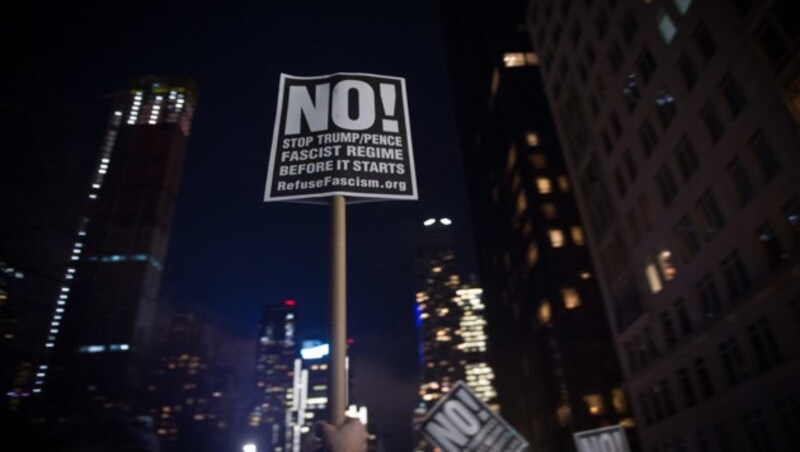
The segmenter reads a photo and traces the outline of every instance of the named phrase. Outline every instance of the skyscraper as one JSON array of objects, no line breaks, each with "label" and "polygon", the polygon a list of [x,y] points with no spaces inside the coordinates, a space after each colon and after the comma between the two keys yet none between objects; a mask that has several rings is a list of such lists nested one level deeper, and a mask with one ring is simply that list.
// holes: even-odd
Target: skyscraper
[{"label": "skyscraper", "polygon": [[84,212],[81,218],[58,296],[54,303],[44,346],[50,357],[37,366],[33,392],[39,394],[46,392],[53,404],[74,409],[76,401],[90,401],[95,404],[124,410],[130,406],[130,393],[140,382],[144,355],[148,354],[159,283],[165,257],[180,175],[196,99],[192,82],[188,79],[146,77],[133,81],[129,89],[113,96],[110,114],[98,159],[89,184]]},{"label": "skyscraper", "polygon": [[632,425],[622,386],[622,379],[601,295],[574,196],[574,179],[569,179],[538,70],[541,54],[534,53],[524,26],[528,1],[490,2],[471,1],[463,2],[441,2],[445,39],[458,128],[463,155],[486,307],[492,361],[502,416],[528,440],[532,449],[544,451],[571,450],[574,432],[614,424]]},{"label": "skyscraper", "polygon": [[449,218],[431,219],[425,221],[418,257],[419,291],[416,296],[416,305],[420,353],[420,403],[415,415],[414,424],[418,423],[423,415],[459,380],[464,380],[481,400],[497,409],[493,370],[488,362],[487,323],[484,314],[483,290],[475,284],[464,283],[457,272],[451,227],[452,222]]},{"label": "skyscraper", "polygon": [[277,452],[286,450],[288,409],[292,402],[293,392],[292,387],[294,379],[294,361],[298,352],[295,336],[296,316],[296,302],[290,299],[278,304],[265,304],[258,336],[256,375],[257,395],[259,404],[251,417],[251,426],[256,426],[259,438],[263,441],[259,448]]},{"label": "skyscraper", "polygon": [[530,2],[526,21],[541,62],[540,68],[581,212],[587,220],[587,234],[610,319],[644,450],[798,450],[800,446],[798,408],[800,404],[800,314],[800,163],[798,123],[800,119],[800,4],[794,0],[707,2],[687,0]]}]

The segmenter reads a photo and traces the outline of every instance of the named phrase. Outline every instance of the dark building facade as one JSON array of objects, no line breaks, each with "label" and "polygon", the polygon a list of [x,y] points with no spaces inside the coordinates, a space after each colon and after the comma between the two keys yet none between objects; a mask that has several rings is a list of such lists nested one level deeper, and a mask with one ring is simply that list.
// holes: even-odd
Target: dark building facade
[{"label": "dark building facade", "polygon": [[800,134],[797,129],[800,118],[800,3],[793,1],[530,1],[526,25],[541,61],[540,68],[580,208],[587,221],[587,235],[598,273],[625,377],[625,388],[631,397],[643,448],[648,451],[688,450],[693,451],[800,450],[800,422],[800,315]]},{"label": "dark building facade", "polygon": [[57,298],[53,303],[43,347],[47,356],[37,366],[32,392],[39,397],[46,396],[50,406],[68,409],[74,413],[82,403],[127,411],[131,408],[131,395],[142,381],[144,357],[148,354],[161,273],[164,262],[180,175],[196,98],[192,82],[186,79],[146,77],[134,81],[127,90],[113,96],[107,125],[99,155],[93,169],[82,213]]},{"label": "dark building facade", "polygon": [[442,17],[456,113],[480,261],[481,278],[485,294],[492,364],[496,374],[501,415],[529,441],[533,450],[549,451],[573,450],[573,432],[616,424],[634,427],[622,385],[622,377],[609,328],[605,310],[573,191],[573,181],[567,173],[538,68],[540,55],[533,52],[525,27],[527,2],[517,1],[497,5],[475,1],[467,2],[442,2]]},{"label": "dark building facade", "polygon": [[235,410],[232,403],[235,395],[232,369],[218,363],[217,354],[209,343],[212,339],[197,318],[189,314],[172,315],[165,340],[155,345],[151,366],[145,381],[149,412],[156,433],[160,440],[161,451],[207,450],[212,451],[222,450],[229,445],[231,431],[235,417]]}]

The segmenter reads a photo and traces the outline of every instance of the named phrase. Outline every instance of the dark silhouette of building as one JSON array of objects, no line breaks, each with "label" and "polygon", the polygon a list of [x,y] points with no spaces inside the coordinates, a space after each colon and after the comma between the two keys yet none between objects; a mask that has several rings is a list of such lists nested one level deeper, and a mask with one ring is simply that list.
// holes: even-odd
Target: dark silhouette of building
[{"label": "dark silhouette of building", "polygon": [[165,258],[177,190],[196,97],[191,81],[179,78],[146,77],[134,81],[127,90],[112,96],[109,117],[99,156],[93,168],[84,206],[57,296],[53,303],[43,345],[45,356],[37,365],[32,391],[38,398],[46,397],[51,417],[68,419],[79,417],[96,408],[128,412],[134,407],[132,396],[141,382],[144,360],[150,351],[151,333],[161,273]]},{"label": "dark silhouette of building", "polygon": [[539,67],[555,117],[568,168],[584,219],[601,286],[625,373],[625,386],[633,403],[644,450],[799,450],[800,338],[798,334],[800,301],[800,135],[797,128],[800,117],[800,3],[793,1],[628,1],[530,2],[526,22],[541,62]]},{"label": "dark silhouette of building", "polygon": [[[235,421],[235,393],[232,369],[221,363],[218,355],[224,352],[224,341],[210,335],[204,326],[195,316],[188,314],[177,314],[171,319],[166,338],[154,347],[151,368],[145,381],[149,412],[155,432],[159,438],[162,452],[191,450],[200,451],[204,450],[213,451],[224,450],[231,443],[230,433]],[[212,342],[223,347],[212,347]]]},{"label": "dark silhouette of building", "polygon": [[622,386],[622,379],[603,303],[573,191],[574,179],[569,179],[538,69],[540,57],[532,49],[525,27],[527,1],[512,1],[499,4],[477,1],[440,3],[456,114],[480,262],[481,280],[485,294],[492,364],[496,374],[501,415],[529,441],[534,451],[573,450],[573,432],[614,424],[633,427]]}]

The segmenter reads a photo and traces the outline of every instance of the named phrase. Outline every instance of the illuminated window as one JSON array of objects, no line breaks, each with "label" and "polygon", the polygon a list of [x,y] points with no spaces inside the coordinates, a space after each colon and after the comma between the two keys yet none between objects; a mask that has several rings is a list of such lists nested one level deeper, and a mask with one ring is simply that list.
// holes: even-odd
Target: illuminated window
[{"label": "illuminated window", "polygon": [[539,62],[538,55],[533,52],[512,52],[504,54],[503,58],[504,66],[507,67],[518,67],[527,65],[532,66],[537,65]]},{"label": "illuminated window", "polygon": [[552,192],[552,185],[550,179],[544,177],[540,177],[536,179],[536,183],[539,193],[543,194],[547,194]]},{"label": "illuminated window", "polygon": [[538,247],[535,241],[532,241],[528,246],[526,256],[527,263],[529,267],[533,267],[538,260]]},{"label": "illuminated window", "polygon": [[562,175],[558,176],[558,181],[559,189],[564,192],[570,191],[569,190],[570,186],[569,181],[566,175]]},{"label": "illuminated window", "polygon": [[516,206],[516,213],[521,216],[525,211],[527,208],[527,201],[524,192],[520,192],[517,197]]},{"label": "illuminated window", "polygon": [[617,413],[623,413],[627,411],[627,403],[624,391],[620,388],[613,388],[612,391],[612,404],[614,408]]},{"label": "illuminated window", "polygon": [[544,154],[538,153],[534,153],[529,155],[529,161],[532,166],[536,169],[544,169],[546,166],[546,158]]},{"label": "illuminated window", "polygon": [[503,58],[504,66],[507,67],[517,67],[526,65],[525,58],[525,54],[522,52],[515,52],[513,53],[508,53],[504,54]]},{"label": "illuminated window", "polygon": [[677,32],[677,29],[674,23],[668,13],[662,10],[659,15],[657,21],[659,31],[662,38],[666,44],[670,44],[674,37]]},{"label": "illuminated window", "polygon": [[517,157],[516,149],[514,145],[513,145],[509,148],[507,161],[507,165],[508,171],[512,169],[516,163]]},{"label": "illuminated window", "polygon": [[581,304],[580,297],[577,290],[574,288],[562,288],[561,292],[564,303],[565,309],[573,309],[578,308]]},{"label": "illuminated window", "polygon": [[557,209],[555,204],[551,203],[545,203],[541,205],[541,211],[545,218],[549,219],[553,219],[557,218]]},{"label": "illuminated window", "polygon": [[665,281],[669,281],[675,278],[677,272],[673,264],[671,259],[672,255],[671,251],[667,249],[663,249],[658,254],[657,258],[659,269]]},{"label": "illuminated window", "polygon": [[663,286],[657,269],[655,263],[648,263],[645,269],[645,276],[651,293],[659,293],[663,288]]},{"label": "illuminated window", "polygon": [[540,143],[538,133],[533,131],[528,131],[525,136],[526,138],[527,145],[531,147],[535,147],[539,145]]},{"label": "illuminated window", "polygon": [[572,226],[570,230],[572,240],[575,245],[585,245],[585,240],[583,231],[580,226]]},{"label": "illuminated window", "polygon": [[565,240],[563,232],[559,229],[548,229],[548,233],[552,248],[559,248],[564,246]]},{"label": "illuminated window", "polygon": [[591,415],[601,415],[605,413],[605,410],[603,398],[601,394],[590,394],[583,397],[588,410]]},{"label": "illuminated window", "polygon": [[541,324],[545,324],[551,321],[552,311],[549,301],[543,300],[539,307],[538,312],[538,317]]}]

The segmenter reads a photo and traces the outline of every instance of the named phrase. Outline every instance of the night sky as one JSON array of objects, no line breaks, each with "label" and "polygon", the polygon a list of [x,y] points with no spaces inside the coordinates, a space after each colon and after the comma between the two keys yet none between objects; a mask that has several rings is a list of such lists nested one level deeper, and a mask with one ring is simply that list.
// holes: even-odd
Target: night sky
[{"label": "night sky", "polygon": [[[197,81],[199,100],[189,144],[162,287],[163,300],[176,309],[196,313],[243,341],[253,344],[262,304],[294,298],[300,307],[300,334],[308,338],[323,337],[327,326],[329,244],[328,239],[329,210],[326,206],[262,202],[280,73],[305,76],[342,72],[366,72],[406,77],[420,198],[419,202],[391,201],[348,206],[348,259],[349,335],[355,339],[354,356],[357,401],[368,404],[389,441],[390,450],[406,449],[417,382],[414,306],[416,241],[425,217],[452,217],[465,273],[474,270],[474,261],[465,194],[435,1],[410,1],[336,2],[311,1],[265,2],[256,7],[204,6],[194,4],[163,6],[113,2],[86,9],[64,4],[6,15],[4,27],[11,38],[13,79],[58,103],[99,103],[106,94],[125,88],[131,79],[142,75],[188,75]],[[253,356],[242,356],[242,365],[252,365]]]}]

